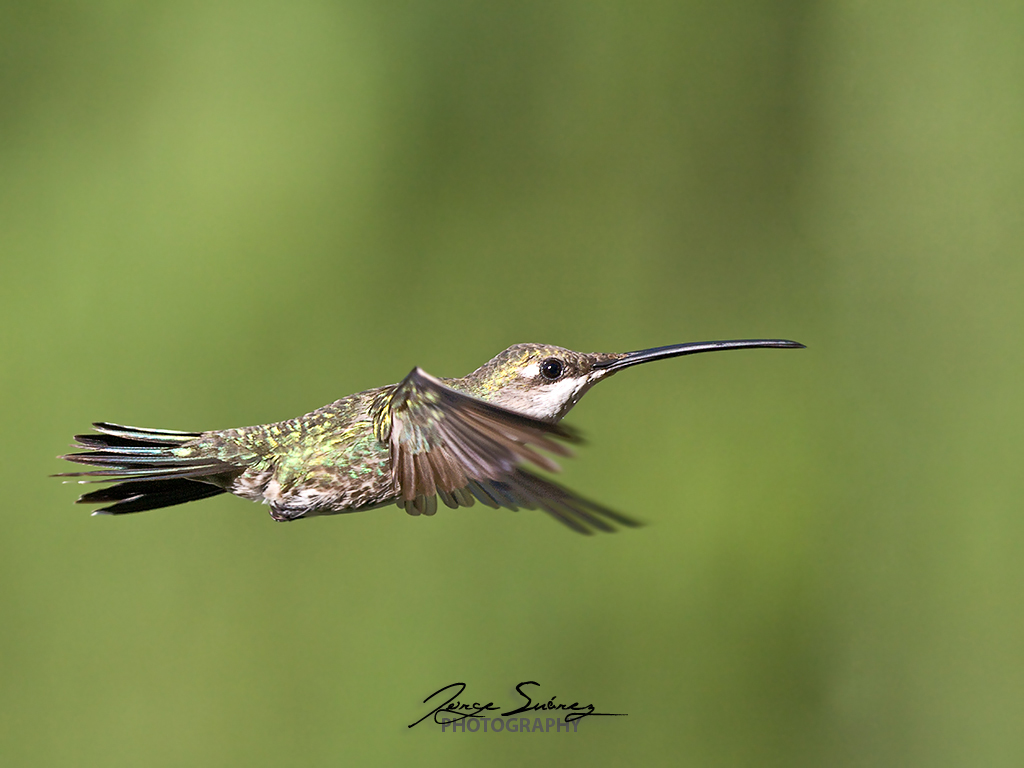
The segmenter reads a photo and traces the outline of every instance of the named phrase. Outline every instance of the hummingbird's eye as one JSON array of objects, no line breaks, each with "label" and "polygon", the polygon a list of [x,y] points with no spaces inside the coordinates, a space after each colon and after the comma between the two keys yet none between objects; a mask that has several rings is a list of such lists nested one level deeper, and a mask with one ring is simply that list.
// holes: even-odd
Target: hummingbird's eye
[{"label": "hummingbird's eye", "polygon": [[554,381],[558,379],[562,376],[564,368],[563,363],[559,360],[555,358],[550,358],[543,361],[540,365],[540,371],[542,376],[549,381]]}]

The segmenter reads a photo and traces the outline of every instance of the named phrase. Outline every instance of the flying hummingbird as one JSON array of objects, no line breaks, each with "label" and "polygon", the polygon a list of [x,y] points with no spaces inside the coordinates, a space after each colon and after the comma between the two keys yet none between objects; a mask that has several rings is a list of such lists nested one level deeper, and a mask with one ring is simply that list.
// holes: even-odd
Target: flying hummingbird
[{"label": "flying hummingbird", "polygon": [[639,523],[523,468],[523,463],[558,472],[559,466],[539,449],[558,456],[572,455],[565,442],[578,442],[578,433],[558,422],[596,382],[639,363],[711,351],[765,347],[803,348],[798,342],[782,340],[734,340],[678,344],[621,354],[581,353],[551,345],[515,344],[464,378],[439,379],[415,367],[402,382],[348,396],[298,418],[266,425],[199,433],[129,427],[103,422],[92,424],[98,434],[77,435],[75,447],[88,451],[59,457],[99,469],[58,475],[97,478],[78,482],[111,482],[117,484],[82,495],[78,503],[110,503],[92,514],[123,514],[170,506],[227,492],[269,505],[273,520],[284,521],[372,509],[395,503],[411,515],[434,515],[438,498],[451,509],[480,502],[493,508],[540,508],[577,532],[615,531],[612,524],[633,527]]}]

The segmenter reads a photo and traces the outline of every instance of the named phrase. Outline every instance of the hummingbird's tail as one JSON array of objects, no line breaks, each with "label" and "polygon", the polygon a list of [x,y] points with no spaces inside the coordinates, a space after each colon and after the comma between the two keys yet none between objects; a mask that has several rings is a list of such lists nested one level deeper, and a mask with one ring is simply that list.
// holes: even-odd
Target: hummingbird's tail
[{"label": "hummingbird's tail", "polygon": [[196,455],[183,446],[203,435],[197,433],[139,428],[100,422],[92,425],[101,434],[77,435],[75,446],[88,451],[65,455],[59,458],[99,468],[91,471],[60,473],[60,477],[96,477],[78,482],[115,482],[115,485],[81,495],[77,503],[115,503],[97,510],[93,514],[124,514],[175,505],[216,495],[225,492],[224,482],[239,473],[238,468],[215,457]]}]

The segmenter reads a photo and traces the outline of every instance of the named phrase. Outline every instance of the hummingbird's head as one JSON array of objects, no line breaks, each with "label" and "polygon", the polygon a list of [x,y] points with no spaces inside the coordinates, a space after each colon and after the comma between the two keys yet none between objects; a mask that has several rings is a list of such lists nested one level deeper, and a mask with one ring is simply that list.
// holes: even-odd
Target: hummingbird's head
[{"label": "hummingbird's head", "polygon": [[562,418],[596,382],[627,367],[655,360],[709,351],[763,347],[802,348],[803,344],[781,340],[738,340],[678,344],[626,353],[582,353],[551,345],[533,344],[517,344],[510,347],[466,377],[447,382],[456,388],[505,408],[543,420],[555,422]]},{"label": "hummingbird's head", "polygon": [[586,354],[551,345],[525,343],[513,345],[460,381],[461,387],[471,394],[508,409],[547,421],[557,421],[572,407],[593,384],[610,371],[596,368],[594,363],[615,357],[614,355]]}]

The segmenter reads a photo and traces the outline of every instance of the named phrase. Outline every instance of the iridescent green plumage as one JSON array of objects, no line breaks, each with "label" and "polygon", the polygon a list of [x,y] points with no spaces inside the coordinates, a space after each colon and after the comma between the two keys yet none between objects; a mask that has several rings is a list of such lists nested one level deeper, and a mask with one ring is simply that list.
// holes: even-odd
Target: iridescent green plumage
[{"label": "iridescent green plumage", "polygon": [[79,502],[110,504],[97,513],[118,514],[174,505],[226,492],[268,504],[276,521],[365,510],[395,502],[412,515],[434,515],[438,498],[449,507],[471,506],[477,501],[492,507],[542,509],[578,532],[613,531],[613,524],[633,526],[635,521],[576,494],[524,468],[530,464],[554,472],[559,467],[547,454],[572,455],[564,443],[576,440],[575,433],[557,423],[594,383],[621,369],[650,360],[721,349],[802,346],[788,341],[755,340],[678,345],[624,354],[584,354],[549,345],[517,344],[462,379],[436,379],[417,367],[400,383],[351,395],[298,418],[267,425],[200,433],[142,429],[103,423],[94,424],[98,434],[76,436],[77,446],[87,451],[62,457],[100,469],[65,474],[118,484],[83,495]]}]

